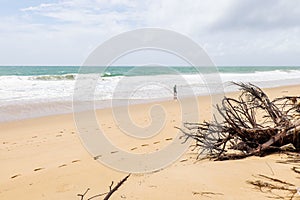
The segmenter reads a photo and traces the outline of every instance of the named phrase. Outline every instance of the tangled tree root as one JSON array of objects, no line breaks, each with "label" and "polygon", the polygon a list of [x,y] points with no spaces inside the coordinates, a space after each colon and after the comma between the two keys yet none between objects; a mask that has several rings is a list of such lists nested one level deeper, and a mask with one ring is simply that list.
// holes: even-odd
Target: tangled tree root
[{"label": "tangled tree root", "polygon": [[277,151],[292,151],[300,149],[300,119],[297,117],[300,116],[300,105],[298,102],[300,96],[286,96],[270,100],[268,96],[264,93],[262,89],[252,84],[233,83],[240,87],[241,93],[237,99],[225,97],[223,99],[221,105],[216,105],[216,109],[223,119],[220,121],[215,118],[212,122],[194,123],[185,123],[183,128],[179,128],[184,135],[185,141],[191,138],[195,141],[195,149],[197,149],[199,157],[203,155],[218,160],[243,158],[249,156],[256,155],[261,156],[265,154],[270,150]]}]

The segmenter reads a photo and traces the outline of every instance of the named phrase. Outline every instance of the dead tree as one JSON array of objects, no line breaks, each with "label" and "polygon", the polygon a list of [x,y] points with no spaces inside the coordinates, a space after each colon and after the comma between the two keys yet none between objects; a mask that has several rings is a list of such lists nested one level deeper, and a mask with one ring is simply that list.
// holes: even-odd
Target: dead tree
[{"label": "dead tree", "polygon": [[224,97],[220,105],[216,105],[216,109],[221,116],[222,121],[215,119],[209,122],[195,123],[185,123],[183,128],[175,127],[182,131],[185,141],[191,138],[195,141],[195,147],[198,151],[198,155],[217,159],[217,160],[242,158],[253,155],[262,155],[271,149],[279,150],[285,145],[290,145],[290,147],[299,150],[300,146],[300,103],[298,103],[300,96],[289,96],[277,98],[271,101],[262,89],[252,84],[236,83],[232,83],[240,87],[241,93],[238,98],[234,98]]}]

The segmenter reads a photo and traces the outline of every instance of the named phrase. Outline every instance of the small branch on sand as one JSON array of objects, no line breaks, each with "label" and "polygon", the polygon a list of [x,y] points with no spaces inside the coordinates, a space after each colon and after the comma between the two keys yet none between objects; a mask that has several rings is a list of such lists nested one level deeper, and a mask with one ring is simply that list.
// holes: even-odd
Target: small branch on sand
[{"label": "small branch on sand", "polygon": [[225,195],[223,193],[209,192],[199,192],[193,191],[192,194],[195,195],[199,195],[203,196],[210,195]]},{"label": "small branch on sand", "polygon": [[294,184],[289,183],[276,178],[269,177],[264,175],[259,175],[259,178],[263,179],[267,179],[265,180],[259,180],[251,181],[247,181],[247,183],[252,185],[256,187],[255,188],[264,193],[267,193],[273,196],[267,196],[270,198],[286,199],[287,198],[291,200],[293,199],[298,192],[298,191]]},{"label": "small branch on sand", "polygon": [[76,195],[81,197],[81,200],[85,199],[84,198],[84,197],[90,189],[89,187],[83,194],[78,194]]},{"label": "small branch on sand", "polygon": [[282,184],[290,186],[295,186],[295,185],[281,180],[279,179],[270,177],[265,175],[259,174],[260,177],[271,180],[272,181]]},{"label": "small branch on sand", "polygon": [[[113,187],[114,182],[112,181],[111,185],[109,187],[109,192],[107,192],[99,194],[93,196],[88,198],[87,200],[89,200],[102,196],[106,195],[103,200],[107,200],[111,197],[113,193],[117,191],[125,181],[129,178],[130,174],[128,175],[121,180],[117,185]],[[84,198],[90,189],[89,187],[83,194],[78,194],[76,195],[81,197],[81,199],[79,200],[84,200]]]},{"label": "small branch on sand", "polygon": [[211,122],[195,123],[185,123],[183,128],[175,127],[183,132],[183,137],[186,141],[191,138],[196,142],[194,146],[198,151],[198,158],[201,156],[212,158],[217,160],[236,159],[243,158],[249,156],[256,155],[261,156],[271,151],[291,151],[300,150],[300,96],[287,96],[270,100],[268,96],[258,87],[252,84],[236,83],[232,83],[240,87],[241,93],[238,98],[234,98],[224,97],[220,106],[216,104],[216,108],[223,120],[217,120],[215,116]]},{"label": "small branch on sand", "polygon": [[111,184],[109,188],[110,191],[108,193],[105,197],[104,200],[108,200],[113,193],[118,190],[119,187],[129,178],[130,174],[128,175],[119,182],[116,186],[112,188],[113,184],[113,181]]}]

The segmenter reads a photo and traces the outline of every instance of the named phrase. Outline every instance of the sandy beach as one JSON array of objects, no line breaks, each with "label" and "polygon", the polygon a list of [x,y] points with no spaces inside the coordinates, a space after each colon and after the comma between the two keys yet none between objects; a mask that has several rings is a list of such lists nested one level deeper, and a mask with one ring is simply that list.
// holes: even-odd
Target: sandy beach
[{"label": "sandy beach", "polygon": [[[128,174],[108,168],[97,161],[87,152],[79,139],[72,114],[64,114],[10,122],[0,124],[1,139],[0,144],[0,161],[1,165],[0,178],[0,199],[20,199],[24,200],[43,199],[81,199],[77,194],[84,193],[86,189],[91,188],[86,197],[109,191],[111,181],[117,182]],[[259,190],[246,181],[266,180],[262,176],[267,176],[290,183],[290,188],[300,187],[300,176],[290,169],[297,164],[285,164],[277,162],[287,159],[287,155],[283,153],[270,155],[265,157],[252,157],[240,160],[228,161],[196,161],[196,152],[188,151],[179,159],[170,166],[160,171],[144,174],[133,174],[110,199],[258,199],[274,198],[280,196],[289,200],[287,191],[274,190],[273,193]],[[147,140],[134,140],[120,131],[114,120],[112,109],[108,108],[97,111],[98,121],[101,129],[105,132],[107,137],[117,146],[131,153],[143,153],[154,152],[167,146],[178,133],[174,126],[182,126],[180,105],[178,101],[171,100],[162,102],[134,105],[129,106],[129,110],[133,121],[141,127],[147,126],[151,121],[149,110],[153,105],[158,104],[162,106],[166,113],[166,119],[161,116],[155,116],[160,120],[165,120],[165,125],[159,134]],[[284,87],[264,89],[271,98],[287,95],[299,95],[299,86],[284,86]],[[200,111],[199,121],[209,120],[211,109],[211,102],[209,97],[197,97]],[[294,199],[300,199],[300,195],[296,194]],[[226,95],[236,96],[237,92]]]}]

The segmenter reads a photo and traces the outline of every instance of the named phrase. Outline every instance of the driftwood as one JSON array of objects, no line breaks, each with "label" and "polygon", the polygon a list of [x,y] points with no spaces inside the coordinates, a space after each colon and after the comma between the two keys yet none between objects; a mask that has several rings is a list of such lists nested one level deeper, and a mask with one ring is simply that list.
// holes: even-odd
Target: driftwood
[{"label": "driftwood", "polygon": [[[125,181],[129,178],[130,174],[128,175],[121,180],[118,184],[113,187],[114,182],[112,181],[111,185],[109,187],[109,191],[104,193],[98,194],[88,198],[86,199],[89,200],[99,197],[106,195],[105,196],[103,199],[103,200],[107,200],[111,197],[113,193],[117,191]],[[84,199],[86,195],[90,189],[89,187],[83,194],[78,194],[76,195],[80,197],[80,200],[84,200]]]},{"label": "driftwood", "polygon": [[268,96],[264,93],[262,89],[252,84],[236,83],[232,83],[240,87],[241,93],[237,99],[226,97],[223,98],[221,105],[216,105],[216,109],[221,116],[222,120],[217,120],[216,117],[211,122],[195,123],[185,123],[183,128],[179,128],[184,135],[185,141],[191,138],[196,142],[194,146],[198,151],[198,157],[203,156],[213,158],[218,160],[242,158],[253,155],[257,155],[261,156],[271,150],[279,151],[284,150],[300,150],[300,103],[299,105],[300,96],[286,96],[270,100]]}]

